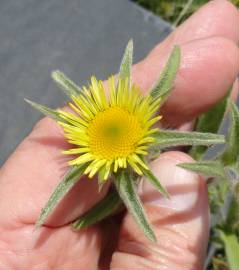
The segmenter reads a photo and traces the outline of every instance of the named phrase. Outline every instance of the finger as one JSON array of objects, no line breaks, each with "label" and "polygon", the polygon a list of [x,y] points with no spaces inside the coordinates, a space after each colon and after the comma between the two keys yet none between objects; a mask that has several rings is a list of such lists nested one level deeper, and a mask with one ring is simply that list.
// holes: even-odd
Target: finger
[{"label": "finger", "polygon": [[147,214],[150,220],[157,237],[157,243],[155,244],[148,241],[134,222],[129,214],[126,215],[122,226],[117,250],[112,257],[111,270],[126,269],[162,269],[193,270],[202,269],[208,238],[208,232],[209,228],[208,221],[208,206],[206,186],[204,180],[197,175],[177,167],[176,164],[182,162],[188,162],[192,161],[190,157],[180,152],[169,152],[161,155],[161,157],[152,164],[152,168],[155,174],[162,183],[168,190],[171,196],[170,200],[165,199],[146,181],[143,182],[141,194]]},{"label": "finger", "polygon": [[[175,85],[173,91],[162,110],[162,114],[166,122],[171,126],[178,126],[184,123],[192,120],[201,113],[207,110],[222,98],[226,93],[236,78],[239,71],[239,48],[231,41],[221,37],[213,37],[185,43],[181,46],[182,58],[180,68],[175,81]],[[168,54],[164,55],[158,54],[154,51],[142,62],[133,69],[134,80],[146,91],[152,87],[158,76],[159,72],[166,61]]]},{"label": "finger", "polygon": [[[236,102],[239,90],[239,86],[238,79],[236,79],[233,84],[232,90],[231,93],[231,99],[235,102]],[[183,124],[177,128],[180,131],[189,131],[193,130],[193,129],[195,125],[195,121],[189,121],[191,122],[187,122]]]},{"label": "finger", "polygon": [[8,270],[17,269],[30,269],[34,270],[41,269],[87,269],[91,270],[98,269],[98,264],[100,253],[100,249],[102,244],[100,232],[95,227],[76,233],[71,230],[70,227],[66,226],[56,229],[52,229],[44,227],[42,229],[35,231],[33,229],[33,224],[28,226],[24,226],[16,230],[7,230],[1,231],[0,256],[0,269]]},{"label": "finger", "polygon": [[[215,1],[211,1],[205,5],[172,33],[164,42],[156,46],[151,52],[146,59],[134,67],[133,74],[134,81],[146,91],[152,87],[158,77],[159,71],[165,63],[167,56],[174,44],[183,44],[195,40],[219,36],[229,39],[235,43],[239,43],[239,33],[237,25],[239,24],[239,13],[236,7],[232,5],[229,1],[223,0],[219,0]],[[203,82],[205,77],[209,79],[214,70],[211,70],[207,77],[207,73],[211,68],[211,62],[207,62],[204,66],[205,70],[198,70],[196,81],[194,81],[193,85],[187,85],[179,90],[176,81],[175,88],[164,107],[164,118],[172,126],[177,126],[188,121],[192,117],[184,113],[184,106],[187,101],[183,102],[181,99],[177,104],[177,100],[180,95],[188,94],[189,86],[194,94],[193,100],[197,95],[201,95],[202,91],[207,94],[208,97],[212,97],[211,101],[213,102],[210,106],[214,104],[222,98],[227,90],[224,83],[218,90],[210,80],[210,84],[205,83],[206,88],[198,87],[197,82]],[[219,58],[230,70],[234,77],[238,72],[238,54],[235,47],[230,57],[234,58],[234,67],[231,67],[226,56],[228,53],[227,46],[222,43],[222,54]],[[197,61],[197,47],[195,47],[194,53],[188,56],[186,63],[190,60],[190,56],[194,62],[190,62],[195,68],[201,63]],[[205,105],[205,99],[198,99],[198,105],[197,109],[202,112],[208,109],[208,103]],[[173,115],[175,106],[183,109],[177,112],[179,119],[172,119],[171,115]],[[218,75],[217,79],[224,75],[220,73],[216,69],[213,78],[215,79],[216,74]],[[191,74],[183,74],[186,78],[187,82]],[[211,46],[208,51],[209,55],[213,50],[213,46]],[[234,71],[235,63],[237,63],[237,67]],[[228,45],[228,49],[232,46]],[[203,74],[202,78],[199,76]],[[214,60],[212,56],[211,60]]]},{"label": "finger", "polygon": [[196,12],[191,16],[173,32],[161,43],[156,46],[152,52],[163,53],[167,52],[168,48],[172,48],[176,44],[181,44],[189,42],[194,40],[207,38],[215,36],[223,37],[229,39],[237,44],[239,41],[239,33],[238,29],[239,19],[239,12],[237,8],[231,3],[227,0],[214,0],[204,5]]},{"label": "finger", "polygon": [[239,43],[239,33],[238,29],[239,21],[239,11],[230,1],[226,0],[213,0],[215,1],[210,1],[202,7],[179,27],[169,39],[169,43],[178,43],[182,44],[194,40],[214,36],[221,36],[230,39],[236,43]]}]

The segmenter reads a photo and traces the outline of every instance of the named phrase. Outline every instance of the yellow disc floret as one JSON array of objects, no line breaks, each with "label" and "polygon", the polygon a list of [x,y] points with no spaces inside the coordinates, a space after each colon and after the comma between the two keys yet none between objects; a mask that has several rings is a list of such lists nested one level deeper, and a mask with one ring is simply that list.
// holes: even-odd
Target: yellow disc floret
[{"label": "yellow disc floret", "polygon": [[128,156],[135,152],[138,143],[143,135],[143,130],[140,123],[138,118],[134,115],[126,110],[119,107],[110,107],[104,111],[99,113],[95,118],[89,125],[88,129],[89,141],[89,145],[92,152],[98,157],[104,159],[110,160],[118,158],[123,158]]},{"label": "yellow disc floret", "polygon": [[142,168],[148,169],[142,157],[148,154],[147,150],[149,146],[154,140],[152,135],[158,129],[153,129],[152,125],[161,118],[159,116],[155,117],[154,115],[157,110],[159,105],[159,100],[155,101],[149,96],[143,97],[136,86],[129,87],[128,80],[119,80],[117,87],[113,77],[108,80],[109,91],[109,97],[106,96],[105,89],[102,81],[98,81],[93,76],[89,88],[83,88],[82,93],[78,96],[72,96],[73,103],[69,104],[75,113],[60,111],[61,116],[65,121],[59,122],[64,129],[65,135],[69,142],[78,147],[63,152],[67,154],[79,155],[68,163],[74,165],[88,163],[85,173],[91,177],[98,172],[102,173],[104,179],[107,179],[111,171],[117,172],[118,168],[126,168],[129,164],[137,174],[142,174]]}]

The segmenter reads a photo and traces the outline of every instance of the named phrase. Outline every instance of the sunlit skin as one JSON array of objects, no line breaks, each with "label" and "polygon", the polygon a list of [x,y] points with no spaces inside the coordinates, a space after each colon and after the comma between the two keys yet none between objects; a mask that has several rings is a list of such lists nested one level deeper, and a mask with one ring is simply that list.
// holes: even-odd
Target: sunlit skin
[{"label": "sunlit skin", "polygon": [[[45,118],[39,122],[31,133],[20,145],[0,170],[0,214],[0,269],[8,270],[37,269],[54,269],[69,270],[74,269],[105,270],[150,269],[201,270],[208,239],[208,205],[205,185],[200,177],[174,166],[179,162],[192,160],[185,154],[180,152],[169,152],[164,154],[151,165],[154,172],[171,193],[172,199],[171,205],[161,200],[150,185],[143,183],[139,191],[150,219],[153,224],[158,240],[158,244],[150,244],[127,213],[122,222],[120,217],[113,218],[105,223],[77,233],[72,231],[68,224],[104,197],[108,187],[107,183],[100,194],[97,182],[84,179],[77,184],[59,206],[43,228],[34,231],[34,225],[42,208],[66,170],[67,162],[61,151],[70,147],[64,138],[62,129],[52,120]],[[162,110],[166,126],[179,128],[194,119],[197,115],[206,110],[224,96],[228,88],[236,78],[239,71],[239,52],[236,44],[239,40],[239,13],[228,1],[216,0],[206,5],[153,50],[147,57],[133,68],[133,81],[146,92],[154,83],[174,44],[180,44],[182,49],[182,63],[176,79],[174,91]],[[235,82],[233,94],[235,98],[238,89],[237,82]],[[178,198],[179,194],[187,200],[187,204]],[[99,262],[100,254],[103,254],[103,259]]]}]

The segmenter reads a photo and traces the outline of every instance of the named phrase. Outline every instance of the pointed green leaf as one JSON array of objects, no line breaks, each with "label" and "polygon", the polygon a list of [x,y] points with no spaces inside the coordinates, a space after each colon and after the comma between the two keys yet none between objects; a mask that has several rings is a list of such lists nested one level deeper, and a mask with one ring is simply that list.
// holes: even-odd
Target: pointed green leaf
[{"label": "pointed green leaf", "polygon": [[72,96],[76,96],[80,94],[81,90],[75,83],[68,78],[65,74],[60,71],[57,70],[52,72],[52,77],[53,79],[63,91],[64,93],[70,97]]},{"label": "pointed green leaf", "polygon": [[239,265],[238,261],[239,255],[239,243],[236,235],[232,233],[228,232],[225,232],[221,230],[220,232],[220,236],[225,246],[227,260],[229,265],[230,270],[238,270],[238,265]]},{"label": "pointed green leaf", "polygon": [[206,176],[212,177],[216,177],[225,178],[225,173],[223,167],[223,166],[220,162],[214,161],[199,161],[201,162],[191,163],[181,163],[176,166],[198,173],[204,174]]},{"label": "pointed green leaf", "polygon": [[168,96],[173,88],[174,81],[178,70],[180,65],[180,61],[181,55],[180,48],[179,46],[175,46],[162,72],[158,80],[153,88],[150,93],[153,98],[155,99],[162,98],[163,102]]},{"label": "pointed green leaf", "polygon": [[125,50],[121,63],[119,73],[119,78],[124,79],[128,79],[129,81],[129,85],[130,87],[131,79],[131,73],[133,57],[133,40],[131,39],[128,43]]},{"label": "pointed green leaf", "polygon": [[214,134],[210,133],[190,132],[184,132],[172,131],[160,130],[159,132],[154,135],[157,141],[156,141],[155,145],[156,145],[161,148],[168,147],[177,146],[198,145],[205,145],[209,146],[213,144],[221,144],[225,143],[225,139],[223,135]]},{"label": "pointed green leaf", "polygon": [[39,227],[44,224],[44,223],[46,219],[52,212],[60,201],[69,191],[80,179],[85,169],[85,165],[81,166],[72,166],[66,174],[63,179],[58,185],[53,193],[50,197],[47,203],[44,208],[43,208],[39,217],[36,223],[36,227]]},{"label": "pointed green leaf", "polygon": [[153,242],[157,242],[156,237],[147,220],[147,218],[142,205],[139,198],[138,194],[136,192],[132,177],[129,172],[125,170],[121,170],[115,177],[114,181],[115,185],[116,188],[121,198],[125,204],[128,210],[131,214],[136,222],[142,230],[147,238]]},{"label": "pointed green leaf", "polygon": [[163,195],[167,198],[170,198],[170,196],[166,189],[162,186],[160,182],[154,174],[149,170],[142,169],[143,171],[144,176],[149,180],[152,185]]},{"label": "pointed green leaf", "polygon": [[[227,94],[222,100],[209,110],[205,113],[201,115],[198,119],[196,124],[195,131],[199,132],[216,133],[218,132],[221,125],[224,119],[225,112],[227,107],[227,99],[231,92],[231,87]],[[207,146],[194,146],[190,151],[190,155],[197,160],[201,159],[208,148]]]},{"label": "pointed green leaf", "polygon": [[46,116],[48,116],[54,119],[54,120],[63,122],[64,120],[60,117],[60,113],[56,110],[51,109],[47,107],[34,102],[27,99],[24,100],[29,104],[35,109],[39,111],[45,115]]},{"label": "pointed green leaf", "polygon": [[84,228],[86,228],[100,221],[113,214],[118,210],[121,205],[122,207],[122,201],[117,193],[117,192],[110,190],[108,194],[105,198],[92,208],[85,214],[74,222],[72,225],[73,228],[77,230]]},{"label": "pointed green leaf", "polygon": [[238,159],[239,151],[239,111],[236,104],[233,101],[229,100],[228,101],[231,117],[231,122],[226,140],[226,146],[225,151],[222,157],[222,159],[225,165],[231,165],[236,163]]}]

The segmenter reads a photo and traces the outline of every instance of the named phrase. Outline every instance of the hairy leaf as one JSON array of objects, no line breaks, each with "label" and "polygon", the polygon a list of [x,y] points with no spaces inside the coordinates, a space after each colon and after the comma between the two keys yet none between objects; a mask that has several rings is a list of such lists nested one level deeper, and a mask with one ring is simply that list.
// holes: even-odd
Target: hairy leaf
[{"label": "hairy leaf", "polygon": [[121,205],[122,207],[122,201],[117,193],[117,192],[111,190],[105,198],[92,208],[85,214],[74,222],[72,225],[73,228],[77,230],[84,228],[85,228],[98,222],[113,214],[118,210]]},{"label": "hairy leaf", "polygon": [[156,140],[157,140],[155,144],[159,146],[160,148],[172,146],[177,146],[198,145],[205,145],[209,146],[213,144],[222,144],[226,141],[223,135],[219,135],[210,133],[190,132],[184,132],[172,131],[160,130],[155,136]]},{"label": "hairy leaf", "polygon": [[150,170],[142,169],[143,171],[144,176],[149,180],[152,185],[163,195],[168,198],[170,198],[170,196],[166,189],[162,186],[160,182],[157,178]]},{"label": "hairy leaf", "polygon": [[172,53],[170,55],[165,67],[164,68],[158,80],[153,88],[150,93],[153,98],[156,99],[162,98],[162,102],[168,97],[170,93],[173,88],[174,81],[178,70],[180,65],[181,52],[179,46],[175,46],[173,49]]},{"label": "hairy leaf", "polygon": [[58,185],[53,193],[50,197],[44,208],[42,210],[38,219],[36,223],[36,227],[39,227],[44,224],[44,223],[46,219],[49,215],[55,208],[60,201],[69,191],[80,179],[85,169],[85,165],[80,165],[82,166],[72,166],[66,174],[63,179]]},{"label": "hairy leaf", "polygon": [[52,72],[52,77],[53,79],[63,91],[64,93],[70,97],[72,96],[76,96],[80,94],[81,90],[75,83],[68,78],[65,74],[60,71],[57,70]]},{"label": "hairy leaf", "polygon": [[133,57],[133,40],[131,39],[128,43],[125,50],[121,63],[119,73],[119,78],[124,79],[128,79],[130,86],[131,78],[131,73]]},{"label": "hairy leaf", "polygon": [[220,162],[214,161],[199,161],[201,162],[191,163],[181,163],[176,166],[198,173],[204,174],[206,176],[212,177],[216,177],[225,178],[225,173],[223,167],[223,166]]},{"label": "hairy leaf", "polygon": [[225,165],[232,165],[236,163],[238,159],[239,151],[239,111],[236,104],[232,101],[228,100],[231,117],[231,123],[228,134],[226,138],[226,146],[223,156],[222,154],[222,159]]},{"label": "hairy leaf", "polygon": [[51,109],[47,107],[34,102],[27,99],[24,100],[29,104],[35,109],[39,111],[45,115],[46,116],[48,116],[57,121],[65,122],[63,121],[65,120],[61,118],[60,113],[56,110]]},{"label": "hairy leaf", "polygon": [[150,226],[143,208],[138,195],[136,192],[135,187],[133,181],[134,181],[130,173],[125,170],[122,170],[116,175],[114,180],[115,186],[120,196],[124,203],[136,222],[142,230],[147,238],[153,242],[157,242],[156,237],[151,227]]}]

